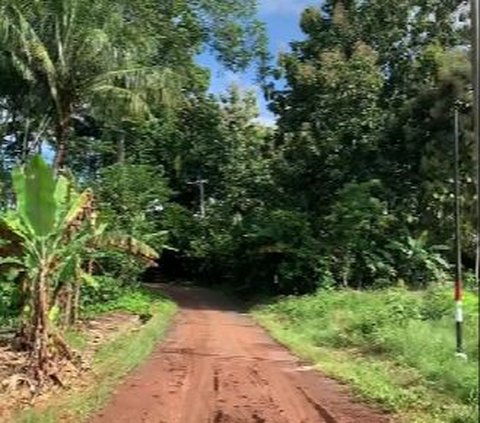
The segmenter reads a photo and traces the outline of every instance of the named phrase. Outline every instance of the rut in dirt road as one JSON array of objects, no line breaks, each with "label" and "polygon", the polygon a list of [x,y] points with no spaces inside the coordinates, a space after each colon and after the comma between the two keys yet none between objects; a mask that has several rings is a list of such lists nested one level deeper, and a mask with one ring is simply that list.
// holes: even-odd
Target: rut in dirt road
[{"label": "rut in dirt road", "polygon": [[284,348],[275,343],[267,334],[220,295],[204,289],[167,286],[162,286],[163,290],[179,303],[181,310],[168,337],[155,351],[149,360],[129,376],[117,390],[106,407],[91,423],[385,423],[390,421],[388,417],[353,400],[346,389],[336,382],[303,365]]}]

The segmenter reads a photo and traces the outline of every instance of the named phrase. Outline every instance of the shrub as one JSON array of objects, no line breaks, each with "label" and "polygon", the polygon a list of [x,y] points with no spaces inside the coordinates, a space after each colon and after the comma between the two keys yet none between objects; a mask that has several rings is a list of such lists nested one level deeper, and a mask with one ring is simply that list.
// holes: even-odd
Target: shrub
[{"label": "shrub", "polygon": [[13,322],[20,312],[20,304],[21,300],[20,295],[19,285],[9,280],[0,280],[0,326],[10,326]]},{"label": "shrub", "polygon": [[272,316],[274,320],[285,327],[305,344],[317,347],[339,347],[356,348],[366,355],[379,355],[406,369],[415,369],[423,379],[431,388],[449,395],[457,401],[467,405],[478,404],[478,298],[474,292],[465,292],[465,322],[464,329],[465,345],[468,361],[459,360],[455,355],[455,346],[453,316],[453,287],[433,286],[428,291],[414,292],[403,289],[390,289],[378,291],[332,291],[321,290],[312,295],[301,297],[288,297],[280,300],[261,309],[261,313]]},{"label": "shrub", "polygon": [[148,316],[151,312],[151,308],[154,303],[155,296],[151,294],[147,291],[136,288],[123,288],[120,295],[112,297],[108,300],[100,302],[93,302],[89,304],[85,304],[83,312],[85,316],[93,316],[104,313],[115,311],[123,311],[144,316]]},{"label": "shrub", "polygon": [[121,296],[124,291],[124,287],[119,280],[110,276],[95,276],[96,283],[95,286],[87,285],[82,286],[81,290],[82,292],[82,308],[84,309],[95,305],[117,300]]}]

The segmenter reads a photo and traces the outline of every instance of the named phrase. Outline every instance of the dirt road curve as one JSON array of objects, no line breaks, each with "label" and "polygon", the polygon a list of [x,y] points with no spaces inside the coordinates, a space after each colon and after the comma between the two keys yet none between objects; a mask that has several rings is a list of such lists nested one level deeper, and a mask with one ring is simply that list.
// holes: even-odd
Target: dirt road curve
[{"label": "dirt road curve", "polygon": [[165,291],[179,303],[181,309],[176,322],[165,342],[159,345],[150,359],[126,379],[114,394],[109,404],[91,423],[352,423],[384,423],[390,421],[386,416],[363,405],[354,402],[344,387],[301,364],[296,358],[276,343],[247,317],[238,312],[225,298],[206,290],[195,288],[163,287]]}]

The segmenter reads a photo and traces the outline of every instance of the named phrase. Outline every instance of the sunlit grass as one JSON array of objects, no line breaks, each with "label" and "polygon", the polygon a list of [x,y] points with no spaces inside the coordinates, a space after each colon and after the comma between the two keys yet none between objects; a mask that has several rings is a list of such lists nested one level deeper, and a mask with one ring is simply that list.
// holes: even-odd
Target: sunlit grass
[{"label": "sunlit grass", "polygon": [[257,320],[269,330],[274,337],[303,357],[317,364],[323,372],[349,383],[356,393],[399,416],[399,420],[409,422],[473,422],[478,420],[477,404],[478,392],[478,337],[477,310],[478,302],[473,294],[468,296],[465,329],[466,350],[469,357],[467,361],[455,357],[451,297],[443,289],[420,294],[399,290],[376,292],[345,292],[323,291],[311,296],[299,298],[287,298],[270,305],[258,307],[253,313]]}]

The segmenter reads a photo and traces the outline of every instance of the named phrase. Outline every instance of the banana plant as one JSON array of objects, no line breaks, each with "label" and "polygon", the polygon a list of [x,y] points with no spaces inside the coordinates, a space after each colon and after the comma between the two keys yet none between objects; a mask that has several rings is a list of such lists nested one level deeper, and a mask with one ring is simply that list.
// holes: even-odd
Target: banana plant
[{"label": "banana plant", "polygon": [[84,270],[86,262],[97,248],[117,248],[147,260],[154,260],[159,257],[154,250],[139,241],[118,235],[113,236],[105,233],[106,226],[98,223],[98,217],[94,207],[94,198],[92,190],[87,189],[81,193],[77,193],[70,179],[64,176],[55,177],[53,171],[40,156],[36,156],[23,168],[17,168],[12,175],[16,199],[16,209],[8,210],[0,219],[0,231],[10,243],[11,255],[2,259],[1,263],[14,267],[22,276],[24,290],[25,302],[20,333],[24,344],[30,351],[30,368],[36,381],[41,385],[47,377],[56,378],[55,363],[59,357],[73,358],[68,347],[61,336],[58,326],[58,319],[62,311],[67,314],[65,323],[72,321],[72,311],[78,303],[81,283],[94,283],[95,279]]}]

